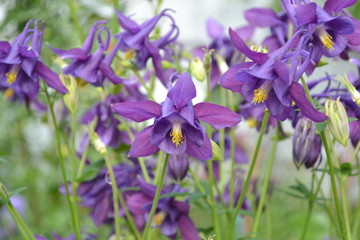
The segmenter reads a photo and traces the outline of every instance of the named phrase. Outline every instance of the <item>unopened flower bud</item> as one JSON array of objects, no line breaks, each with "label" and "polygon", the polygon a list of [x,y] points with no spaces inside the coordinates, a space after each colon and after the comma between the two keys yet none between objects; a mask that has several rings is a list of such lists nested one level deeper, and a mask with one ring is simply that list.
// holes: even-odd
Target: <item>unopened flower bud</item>
[{"label": "unopened flower bud", "polygon": [[349,128],[348,117],[345,109],[343,105],[340,101],[340,97],[336,100],[327,100],[325,104],[325,114],[329,117],[328,120],[328,125],[327,125],[333,137],[338,141],[344,146],[348,145],[347,144],[347,140],[349,139]]},{"label": "unopened flower bud", "polygon": [[65,94],[63,98],[66,106],[70,111],[71,113],[75,113],[77,111],[78,103],[77,86],[77,82],[75,78],[73,76],[69,75],[65,75],[61,74],[60,77],[60,78],[62,82],[66,87],[68,89],[68,93]]},{"label": "unopened flower bud", "polygon": [[209,50],[207,50],[209,49],[205,50],[204,61],[203,59],[204,65],[204,67],[206,72],[210,72],[211,68],[212,59],[211,55],[212,55],[214,51],[213,49]]},{"label": "unopened flower bud", "polygon": [[189,166],[189,159],[187,155],[185,154],[180,154],[178,155],[170,155],[169,159],[168,168],[168,173],[173,179],[177,181],[181,181],[187,174]]},{"label": "unopened flower bud", "polygon": [[222,161],[223,159],[221,155],[221,150],[219,146],[212,140],[211,141],[213,156],[213,160]]},{"label": "unopened flower bud", "polygon": [[205,79],[206,74],[204,65],[200,58],[196,57],[197,58],[192,59],[190,63],[190,68],[193,75],[197,80],[202,81]]},{"label": "unopened flower bud", "polygon": [[106,152],[106,146],[101,140],[98,136],[94,141],[93,139],[93,144],[96,150],[97,151],[101,154],[103,155],[106,154],[107,150]]},{"label": "unopened flower bud", "polygon": [[175,68],[177,67],[172,63],[168,61],[164,60],[162,62],[162,68],[166,69]]},{"label": "unopened flower bud", "polygon": [[310,168],[314,166],[318,159],[321,159],[321,140],[320,136],[315,133],[316,129],[315,123],[309,119],[305,118],[301,118],[297,123],[293,137],[293,160],[297,168],[300,168],[304,164],[306,168]]},{"label": "unopened flower bud", "polygon": [[337,78],[347,89],[351,96],[353,101],[359,106],[360,106],[360,94],[357,90],[351,83],[348,78],[346,74],[345,73],[345,77],[339,76]]}]

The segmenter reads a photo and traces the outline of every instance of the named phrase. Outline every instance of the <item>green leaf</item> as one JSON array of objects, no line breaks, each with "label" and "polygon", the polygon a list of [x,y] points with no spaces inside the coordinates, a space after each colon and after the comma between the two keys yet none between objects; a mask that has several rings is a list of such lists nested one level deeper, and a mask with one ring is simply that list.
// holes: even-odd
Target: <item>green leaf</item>
[{"label": "green leaf", "polygon": [[328,123],[326,122],[328,121],[323,121],[325,122],[320,122],[316,123],[316,127],[317,131],[319,131],[320,132],[324,130]]},{"label": "green leaf", "polygon": [[98,174],[100,170],[101,170],[105,163],[105,162],[103,159],[96,162],[85,167],[83,172],[81,176],[77,180],[78,182],[82,182],[89,181],[95,178]]},{"label": "green leaf", "polygon": [[349,122],[357,121],[359,119],[357,118],[349,117],[348,119],[348,123]]},{"label": "green leaf", "polygon": [[9,199],[13,196],[18,194],[22,192],[28,188],[26,187],[22,187],[18,188],[10,192],[9,193]]}]

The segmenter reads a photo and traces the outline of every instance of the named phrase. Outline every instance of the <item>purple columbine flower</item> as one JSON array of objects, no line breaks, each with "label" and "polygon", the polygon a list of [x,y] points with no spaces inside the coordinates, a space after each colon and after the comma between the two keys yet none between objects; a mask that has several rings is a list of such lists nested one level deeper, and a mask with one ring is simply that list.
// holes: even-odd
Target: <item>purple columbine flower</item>
[{"label": "purple columbine flower", "polygon": [[[196,91],[195,86],[187,72],[178,75],[173,73],[168,86],[168,92],[166,100],[161,105],[152,101],[129,102],[117,103],[112,105],[113,109],[119,114],[137,122],[142,122],[150,119],[155,118],[154,124],[146,128],[138,134],[137,134],[129,152],[129,156],[134,157],[148,156],[161,150],[170,154],[181,154],[185,153],[201,160],[207,160],[212,158],[212,148],[210,140],[199,120],[205,121],[217,129],[234,126],[240,122],[240,116],[225,107],[210,103],[204,102],[199,103],[193,106],[191,101],[196,95]],[[177,82],[173,85],[177,78]]]},{"label": "purple columbine flower", "polygon": [[[42,78],[46,84],[61,93],[67,93],[67,90],[60,80],[57,74],[48,68],[40,59],[44,29],[44,25],[38,20],[34,21],[33,19],[28,21],[22,33],[15,38],[11,44],[5,41],[0,41],[0,89],[4,91],[5,97],[10,99],[23,101],[28,105],[32,102],[38,102],[37,98],[36,98],[40,88],[39,78]],[[30,28],[31,24],[33,24],[34,28]]]},{"label": "purple columbine flower", "polygon": [[297,123],[293,137],[293,159],[296,166],[299,169],[301,165],[305,165],[308,169],[314,166],[320,158],[319,164],[321,161],[321,149],[322,143],[319,135],[315,134],[316,126],[314,122],[306,118],[301,118]]},{"label": "purple columbine flower", "polygon": [[[72,60],[68,66],[63,69],[64,74],[70,74],[75,77],[78,77],[86,81],[95,86],[103,86],[104,80],[108,79],[115,84],[123,83],[124,80],[115,74],[111,67],[111,64],[116,54],[117,48],[121,42],[118,42],[110,51],[106,56],[105,52],[108,50],[110,42],[110,33],[107,27],[98,26],[107,22],[102,20],[95,23],[90,30],[86,40],[81,48],[75,48],[67,50],[63,50],[55,48],[51,48],[55,53],[65,59],[70,59]],[[92,55],[91,51],[95,37],[97,37],[99,47]],[[103,31],[105,34],[105,39],[102,38]]]},{"label": "purple columbine flower", "polygon": [[[162,66],[162,57],[159,50],[163,50],[166,52],[171,52],[166,46],[177,39],[179,32],[174,20],[172,16],[167,13],[174,10],[166,9],[159,14],[141,24],[137,23],[128,17],[117,11],[116,12],[121,27],[125,30],[117,35],[119,42],[118,48],[123,52],[125,52],[125,56],[128,60],[135,56],[135,61],[138,69],[144,69],[149,58],[152,59],[156,75],[160,80],[164,86],[167,86],[167,80],[165,77]],[[149,36],[156,26],[158,22],[163,17],[168,17],[172,23],[169,31],[157,40],[151,42]]]},{"label": "purple columbine flower", "polygon": [[[155,228],[160,228],[162,233],[163,234],[171,239],[175,239],[179,229],[181,232],[181,236],[183,240],[198,240],[200,239],[194,224],[188,215],[189,213],[190,207],[189,203],[177,201],[174,197],[160,197],[155,214],[152,221],[151,226]],[[142,229],[148,219],[157,187],[147,183],[143,180],[139,179],[141,190],[139,193],[134,194],[126,200],[127,206],[131,213],[136,216],[138,228]],[[184,192],[179,185],[170,185],[161,191],[161,195],[169,193]]]},{"label": "purple columbine flower", "polygon": [[[82,116],[81,123],[85,125],[90,125],[96,118],[96,125],[94,130],[100,138],[104,144],[113,148],[117,148],[122,143],[130,145],[130,139],[127,133],[118,129],[118,126],[121,122],[115,117],[114,112],[111,107],[111,104],[122,101],[124,101],[125,97],[119,94],[115,96],[110,95],[103,100],[97,103]],[[84,137],[88,140],[88,134]]]},{"label": "purple columbine flower", "polygon": [[[305,116],[317,122],[321,122],[327,119],[326,115],[316,110],[308,100],[302,86],[297,82],[302,75],[309,63],[311,52],[305,52],[301,49],[303,40],[305,42],[305,37],[300,38],[296,51],[289,52],[295,41],[303,31],[299,30],[293,36],[284,46],[268,54],[252,51],[245,43],[236,32],[230,29],[229,32],[232,41],[237,49],[254,62],[246,62],[238,64],[232,67],[222,76],[220,81],[222,87],[232,90],[234,92],[240,92],[248,102],[257,103],[264,103],[274,117],[282,121],[288,117],[292,109],[292,100],[295,102]],[[303,55],[306,56],[306,60],[298,67],[298,58]],[[286,62],[290,61],[290,68]]]},{"label": "purple columbine flower", "polygon": [[[103,168],[95,178],[89,181],[81,183],[78,188],[77,195],[81,197],[82,201],[82,206],[87,207],[91,209],[91,217],[93,220],[95,225],[99,226],[103,224],[113,222],[114,218],[114,214],[112,196],[112,191],[111,187],[110,182],[107,175],[107,168]],[[132,194],[134,193],[134,190],[125,190],[131,188],[138,187],[138,176],[141,176],[141,169],[139,165],[134,162],[134,165],[124,164],[126,163],[121,163],[118,165],[114,166],[114,173],[118,188],[122,190],[124,199],[128,198]],[[124,213],[121,208],[120,213],[123,217]]]}]

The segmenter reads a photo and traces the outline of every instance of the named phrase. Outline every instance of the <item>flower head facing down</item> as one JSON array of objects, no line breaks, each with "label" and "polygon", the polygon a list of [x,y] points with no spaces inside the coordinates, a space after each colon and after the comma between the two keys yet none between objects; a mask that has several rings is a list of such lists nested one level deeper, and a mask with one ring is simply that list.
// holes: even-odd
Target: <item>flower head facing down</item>
[{"label": "flower head facing down", "polygon": [[146,128],[136,136],[130,150],[129,155],[133,157],[147,156],[155,153],[160,150],[170,154],[181,154],[185,153],[201,160],[209,160],[212,156],[212,149],[210,140],[199,120],[205,121],[217,129],[234,126],[240,122],[240,116],[228,109],[222,106],[210,103],[202,102],[193,106],[192,100],[196,95],[196,91],[195,86],[187,72],[179,74],[173,74],[170,79],[166,100],[161,105],[149,100],[137,102],[131,102],[117,103],[112,105],[113,109],[120,115],[135,121],[140,122],[153,118],[155,118],[154,124]]}]

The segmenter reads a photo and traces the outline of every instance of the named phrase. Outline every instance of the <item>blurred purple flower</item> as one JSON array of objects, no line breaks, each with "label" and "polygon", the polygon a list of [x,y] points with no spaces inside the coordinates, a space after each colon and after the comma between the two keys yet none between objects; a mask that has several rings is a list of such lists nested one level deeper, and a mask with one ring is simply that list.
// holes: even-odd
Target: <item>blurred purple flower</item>
[{"label": "blurred purple flower", "polygon": [[[11,44],[5,41],[0,41],[0,89],[4,91],[5,97],[14,100],[24,101],[28,106],[32,101],[36,104],[40,104],[36,98],[40,88],[39,78],[42,78],[46,84],[61,93],[67,93],[67,90],[60,80],[57,74],[48,68],[40,59],[44,29],[44,24],[39,20],[34,21],[33,19],[28,21],[22,33],[15,38]],[[34,28],[30,28],[31,24],[33,24]]]},{"label": "blurred purple flower", "polygon": [[[82,199],[82,206],[92,209],[91,216],[96,226],[104,224],[113,222],[114,215],[111,184],[110,186],[109,181],[107,178],[107,168],[103,168],[95,178],[90,181],[83,182],[79,185],[77,193]],[[128,198],[132,194],[134,193],[134,190],[127,190],[127,188],[131,188],[138,187],[138,176],[141,176],[141,169],[139,165],[135,161],[133,165],[122,163],[114,166],[114,173],[118,188],[122,190],[124,199]],[[122,209],[120,211],[121,216],[125,215]]]},{"label": "blurred purple flower", "polygon": [[[164,86],[167,86],[167,80],[165,77],[162,66],[162,57],[159,50],[164,50],[165,52],[169,52],[167,45],[173,42],[177,39],[179,32],[174,20],[172,16],[167,13],[174,10],[166,9],[159,14],[139,25],[134,21],[117,10],[116,13],[121,27],[126,30],[116,35],[120,43],[116,46],[123,52],[125,52],[125,58],[131,59],[135,53],[135,61],[138,69],[144,69],[149,58],[152,59],[156,75],[160,80]],[[154,41],[150,41],[149,35],[155,28],[158,22],[163,17],[168,17],[171,22],[171,27],[169,31],[161,37]]]},{"label": "blurred purple flower", "polygon": [[[210,103],[202,102],[193,106],[191,101],[196,95],[196,89],[188,73],[185,72],[179,75],[173,74],[169,82],[167,98],[161,105],[151,101],[129,102],[117,103],[112,105],[113,109],[119,114],[137,122],[142,122],[155,117],[155,123],[137,134],[129,152],[129,156],[134,157],[148,156],[161,150],[170,154],[181,154],[186,153],[201,160],[209,160],[212,156],[212,149],[210,140],[206,134],[204,127],[200,124],[199,120],[205,121],[217,129],[234,126],[240,122],[240,116],[225,107]],[[173,87],[173,82],[178,79]]]},{"label": "blurred purple flower", "polygon": [[[151,226],[155,228],[160,228],[162,233],[163,234],[171,239],[175,239],[179,229],[181,232],[181,236],[183,240],[198,240],[200,239],[194,224],[188,215],[189,213],[190,205],[185,202],[176,201],[173,197],[166,197],[162,198],[160,197]],[[127,199],[127,205],[130,212],[136,216],[138,220],[137,223],[138,228],[142,229],[148,219],[157,187],[147,183],[143,180],[139,178],[139,183],[141,188],[140,192],[133,195]],[[171,193],[184,192],[179,185],[171,185],[161,190],[161,195]]]},{"label": "blurred purple flower", "polygon": [[[112,69],[111,64],[116,54],[117,48],[120,43],[119,41],[110,51],[106,56],[105,53],[108,50],[110,42],[110,33],[107,27],[98,26],[107,22],[102,20],[95,23],[90,30],[86,40],[81,48],[75,48],[67,50],[63,50],[55,48],[51,48],[55,53],[65,59],[70,59],[72,60],[68,66],[63,69],[64,74],[70,74],[75,77],[78,77],[90,83],[95,86],[103,86],[105,78],[109,79],[112,83],[116,84],[123,83],[123,79],[116,75]],[[92,55],[91,51],[96,34],[97,31],[97,36],[99,47]],[[106,34],[105,41],[102,36],[104,31]]]},{"label": "blurred purple flower", "polygon": [[169,160],[167,170],[169,176],[176,181],[180,181],[186,177],[189,167],[189,156],[188,158],[187,154],[180,154],[178,155],[171,155],[169,156]]}]

